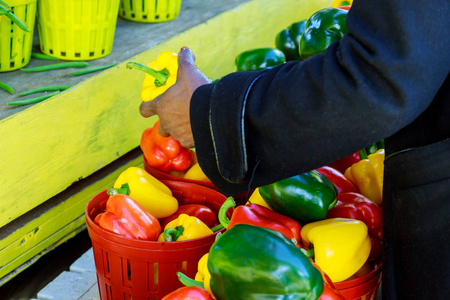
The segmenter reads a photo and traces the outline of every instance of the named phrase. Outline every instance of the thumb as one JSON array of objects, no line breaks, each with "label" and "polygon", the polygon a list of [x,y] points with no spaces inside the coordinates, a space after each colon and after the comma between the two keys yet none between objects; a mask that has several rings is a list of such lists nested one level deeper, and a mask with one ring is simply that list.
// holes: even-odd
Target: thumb
[{"label": "thumb", "polygon": [[150,101],[144,102],[141,103],[140,108],[140,112],[143,117],[147,118],[157,114],[156,110],[156,106],[159,96],[154,99]]},{"label": "thumb", "polygon": [[195,63],[196,58],[192,50],[186,47],[181,48],[181,49],[178,54],[178,65],[177,80],[185,76],[189,76],[193,71],[197,70],[197,67]]}]

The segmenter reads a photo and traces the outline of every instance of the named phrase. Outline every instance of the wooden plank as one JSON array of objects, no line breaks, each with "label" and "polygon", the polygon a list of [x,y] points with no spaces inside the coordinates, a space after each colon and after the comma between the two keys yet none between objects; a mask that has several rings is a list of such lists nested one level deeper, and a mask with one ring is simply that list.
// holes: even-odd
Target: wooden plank
[{"label": "wooden plank", "polygon": [[[140,116],[138,109],[140,102],[139,95],[143,76],[140,72],[127,70],[125,65],[128,60],[108,70],[47,101],[35,105],[0,122],[1,145],[0,176],[3,185],[0,191],[0,227],[8,223],[62,191],[78,180],[86,177],[115,160],[139,145],[140,136],[143,130],[155,122],[157,118],[145,119]],[[269,0],[255,0],[244,3],[236,9],[227,11],[164,42],[130,59],[142,63],[155,59],[158,53],[169,50],[176,51],[183,46],[190,46],[196,55],[199,68],[212,79],[234,71],[234,57],[241,52],[250,48],[273,46],[275,35],[292,22],[306,18],[315,11],[330,4],[329,0],[304,1],[292,0],[275,1]]]},{"label": "wooden plank", "polygon": [[[206,21],[217,15],[233,8],[249,0],[227,0],[215,1],[193,0],[183,0],[181,6],[180,14],[177,18],[169,22],[155,23],[142,23],[132,22],[118,18],[115,30],[114,44],[111,52],[108,56],[98,59],[89,61],[90,67],[94,67],[116,63],[119,63],[141,53],[174,36]],[[78,84],[93,77],[96,73],[79,76],[69,76],[68,74],[78,69],[70,69],[58,70],[35,73],[24,73],[19,70],[10,72],[0,73],[0,81],[10,84],[16,90],[16,94],[11,95],[8,93],[0,90],[0,120],[29,108],[30,106],[21,107],[7,106],[6,102],[17,100],[17,93],[39,87],[53,85],[69,85]],[[54,63],[46,60],[32,58],[26,68],[39,66]],[[33,47],[35,52],[39,52],[40,45],[37,26],[35,26]]]},{"label": "wooden plank", "polygon": [[[95,178],[86,179],[92,183],[84,187],[74,188],[74,194],[61,201],[56,200],[50,208],[44,207],[36,208],[35,214],[39,217],[29,216],[24,216],[20,218],[29,217],[28,222],[19,219],[23,225],[5,236],[0,236],[0,286],[11,279],[21,271],[30,265],[30,261],[33,261],[53,249],[60,244],[73,236],[78,232],[86,228],[84,213],[87,202],[97,193],[111,186],[119,175],[122,172],[127,168],[133,166],[143,167],[142,155],[140,155],[124,164],[114,170],[104,170],[105,176],[100,175],[101,179]],[[16,225],[12,223],[3,229],[7,230]],[[134,157],[141,152],[135,151]]]}]

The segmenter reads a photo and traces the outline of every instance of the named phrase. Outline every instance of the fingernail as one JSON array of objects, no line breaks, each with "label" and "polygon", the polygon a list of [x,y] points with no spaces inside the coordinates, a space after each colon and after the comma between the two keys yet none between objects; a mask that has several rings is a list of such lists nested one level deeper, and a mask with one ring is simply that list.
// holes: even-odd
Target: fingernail
[{"label": "fingernail", "polygon": [[187,47],[182,47],[181,50],[186,50],[190,48]]}]

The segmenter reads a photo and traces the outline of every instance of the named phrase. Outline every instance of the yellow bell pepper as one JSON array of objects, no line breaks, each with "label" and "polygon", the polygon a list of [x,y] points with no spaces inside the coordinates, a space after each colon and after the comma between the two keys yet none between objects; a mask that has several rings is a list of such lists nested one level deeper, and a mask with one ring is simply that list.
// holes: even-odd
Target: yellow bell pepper
[{"label": "yellow bell pepper", "polygon": [[259,188],[256,188],[248,200],[246,204],[251,204],[249,203],[258,204],[272,210],[268,204],[264,200],[259,192]]},{"label": "yellow bell pepper", "polygon": [[151,101],[152,100],[163,93],[176,82],[178,66],[177,55],[176,53],[170,51],[166,51],[161,53],[157,56],[156,60],[149,62],[147,66],[145,66],[135,62],[128,62],[126,66],[130,69],[133,68],[146,72],[143,82],[141,93],[141,98],[143,102]]},{"label": "yellow bell pepper", "polygon": [[364,222],[354,219],[336,218],[332,218],[306,224],[301,231],[301,237],[304,245],[309,249],[306,253],[309,258],[313,256],[316,264],[330,277],[333,282],[338,282],[346,280],[358,271],[365,263],[369,256],[371,248],[371,242],[368,233],[368,229]]},{"label": "yellow bell pepper", "polygon": [[343,175],[353,182],[358,189],[360,193],[378,205],[382,204],[383,179],[384,171],[384,162],[385,154],[384,149],[379,149],[376,153],[370,154],[367,159],[363,159],[349,167]]},{"label": "yellow bell pepper", "polygon": [[331,7],[337,7],[341,6],[352,5],[353,0],[334,0],[332,4],[331,3]]},{"label": "yellow bell pepper", "polygon": [[214,294],[213,294],[210,286],[210,282],[211,276],[209,271],[207,267],[207,262],[209,257],[209,253],[205,253],[201,258],[198,263],[198,268],[197,272],[195,276],[195,281],[202,282],[203,284],[204,289],[215,299]]},{"label": "yellow bell pepper", "polygon": [[193,164],[184,175],[183,178],[191,180],[204,181],[210,181],[208,177],[205,175],[200,166],[198,162],[194,164]]},{"label": "yellow bell pepper", "polygon": [[175,213],[178,208],[178,200],[172,195],[172,191],[164,184],[141,168],[135,167],[130,167],[120,174],[116,180],[113,188],[108,190],[108,194],[111,196],[115,194],[126,194],[143,206],[147,211],[158,219],[167,217]]},{"label": "yellow bell pepper", "polygon": [[214,232],[204,223],[196,217],[185,214],[180,214],[177,219],[170,222],[165,226],[164,231],[158,238],[158,241],[164,241],[168,242],[175,241],[182,241],[189,240],[206,236]]}]

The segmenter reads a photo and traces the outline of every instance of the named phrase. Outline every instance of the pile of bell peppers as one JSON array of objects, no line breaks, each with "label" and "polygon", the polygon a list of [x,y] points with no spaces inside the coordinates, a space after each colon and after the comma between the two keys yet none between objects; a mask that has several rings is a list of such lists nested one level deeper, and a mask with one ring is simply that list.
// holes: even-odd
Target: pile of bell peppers
[{"label": "pile of bell peppers", "polygon": [[129,167],[118,176],[113,187],[107,190],[108,197],[105,209],[95,217],[94,222],[105,230],[127,238],[142,240],[166,242],[183,241],[202,237],[212,234],[223,227],[218,225],[218,218],[212,208],[205,205],[192,203],[179,205],[178,200],[172,194],[172,190],[162,182],[139,167]]},{"label": "pile of bell peppers", "polygon": [[[372,270],[372,262],[378,261],[381,256],[382,230],[382,207],[361,193],[359,185],[337,169],[330,166],[323,167],[255,189],[245,205],[237,206],[232,197],[227,199],[219,212],[219,221],[227,230],[219,236],[208,253],[201,258],[198,265],[198,271],[194,279],[188,278],[182,273],[178,274],[181,282],[187,286],[195,286],[208,292],[213,299],[226,300],[233,299],[254,299],[269,295],[280,298],[287,297],[294,299],[345,299],[333,284],[365,275]],[[364,150],[354,155],[350,155],[335,163],[350,169],[369,159],[364,157]],[[231,218],[227,218],[225,214],[231,207],[235,207]],[[361,173],[359,178],[367,177],[368,173]],[[383,150],[376,149],[372,156]]]}]

